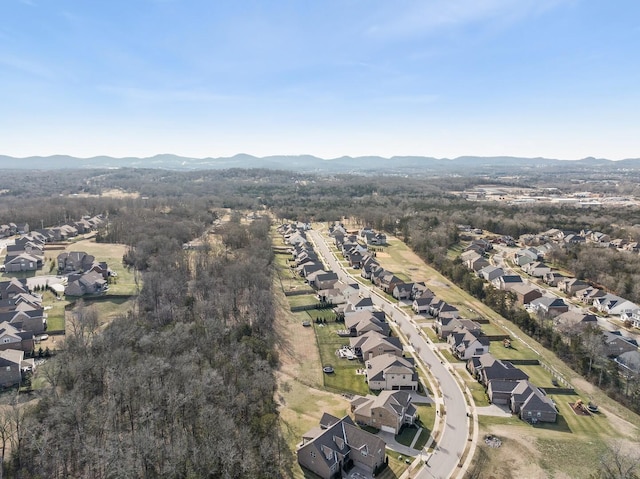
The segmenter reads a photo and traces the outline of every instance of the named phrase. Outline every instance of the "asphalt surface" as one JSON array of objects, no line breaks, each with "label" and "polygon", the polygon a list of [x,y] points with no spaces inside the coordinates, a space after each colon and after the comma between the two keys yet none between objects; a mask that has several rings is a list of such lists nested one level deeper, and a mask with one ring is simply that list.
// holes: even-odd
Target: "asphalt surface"
[{"label": "asphalt surface", "polygon": [[[388,300],[378,295],[374,286],[369,287],[360,284],[360,288],[364,296],[369,295],[372,299],[374,305],[384,311],[391,320],[395,322],[407,337],[416,352],[427,366],[438,382],[442,393],[444,404],[444,410],[439,413],[444,414],[445,420],[439,439],[432,454],[428,459],[426,466],[419,470],[413,477],[422,479],[427,478],[443,479],[455,475],[467,442],[469,427],[468,411],[463,392],[453,376],[448,363],[442,361],[435,353],[405,312],[391,304]],[[339,278],[344,281],[353,281],[333,254],[320,234],[316,231],[307,231],[317,248],[318,254],[322,257],[329,268],[338,274]]]}]

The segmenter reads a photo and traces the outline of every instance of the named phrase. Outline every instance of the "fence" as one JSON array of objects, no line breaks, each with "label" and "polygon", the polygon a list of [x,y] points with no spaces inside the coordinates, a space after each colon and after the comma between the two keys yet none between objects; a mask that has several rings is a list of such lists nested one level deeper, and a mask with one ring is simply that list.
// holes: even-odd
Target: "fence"
[{"label": "fence", "polygon": [[302,295],[313,294],[316,292],[315,291],[311,289],[308,289],[304,290],[286,291],[284,292],[285,296],[295,296]]},{"label": "fence", "polygon": [[507,361],[514,365],[532,365],[536,366],[541,364],[540,363],[538,359],[502,359],[502,361]]},{"label": "fence", "polygon": [[291,306],[290,309],[291,312],[297,312],[313,310],[318,310],[329,309],[333,307],[334,305],[333,304],[325,303],[317,303],[315,304],[309,305]]}]

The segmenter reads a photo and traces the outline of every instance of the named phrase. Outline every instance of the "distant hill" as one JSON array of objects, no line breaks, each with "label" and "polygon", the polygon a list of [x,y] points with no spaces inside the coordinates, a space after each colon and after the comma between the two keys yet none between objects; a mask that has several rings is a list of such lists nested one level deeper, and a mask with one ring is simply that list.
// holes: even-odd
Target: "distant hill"
[{"label": "distant hill", "polygon": [[573,161],[539,158],[495,157],[482,157],[466,156],[453,159],[440,159],[429,157],[407,156],[398,156],[386,158],[376,156],[358,157],[343,157],[332,159],[324,159],[309,155],[289,156],[269,156],[261,158],[245,154],[239,154],[232,157],[208,158],[192,158],[166,154],[145,158],[128,157],[120,158],[101,156],[89,158],[79,158],[62,155],[39,157],[16,158],[0,155],[0,169],[35,169],[39,170],[89,168],[151,168],[175,170],[227,169],[232,168],[261,168],[287,170],[311,173],[395,174],[400,175],[431,174],[441,175],[493,174],[516,174],[520,172],[531,172],[536,170],[573,172],[590,171],[617,171],[635,169],[640,169],[640,159],[627,159],[619,161],[591,158]]}]

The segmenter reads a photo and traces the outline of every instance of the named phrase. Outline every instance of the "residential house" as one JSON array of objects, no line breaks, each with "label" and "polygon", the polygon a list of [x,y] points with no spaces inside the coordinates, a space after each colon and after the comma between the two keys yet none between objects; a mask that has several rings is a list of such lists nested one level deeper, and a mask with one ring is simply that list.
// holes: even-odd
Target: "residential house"
[{"label": "residential house", "polygon": [[524,283],[520,275],[504,275],[496,278],[492,281],[493,286],[500,290],[511,290],[516,285]]},{"label": "residential house", "polygon": [[481,334],[481,325],[478,323],[472,320],[460,318],[448,317],[445,316],[436,318],[433,328],[440,339],[447,339],[452,332],[459,328],[463,328],[478,336]]},{"label": "residential house", "polygon": [[66,274],[76,272],[87,272],[92,268],[96,260],[94,256],[81,251],[71,251],[69,252],[64,252],[58,255],[57,260],[58,270],[58,274]]},{"label": "residential house", "polygon": [[390,328],[386,321],[384,312],[378,311],[360,310],[362,311],[350,312],[346,312],[344,318],[345,328],[350,331],[351,336],[355,337],[360,336],[370,331],[375,331],[388,337],[390,330]]},{"label": "residential house", "polygon": [[504,271],[501,268],[489,265],[490,266],[486,266],[477,272],[478,276],[483,279],[490,282],[504,275]]},{"label": "residential house", "polygon": [[489,263],[484,257],[478,256],[476,258],[468,260],[466,264],[468,268],[476,272],[487,266],[489,266]]},{"label": "residential house", "polygon": [[15,255],[7,254],[4,263],[4,270],[7,272],[35,271],[42,267],[42,259],[23,252]]},{"label": "residential house", "polygon": [[592,314],[586,314],[576,310],[570,310],[561,314],[560,314],[554,318],[553,323],[554,329],[558,331],[563,337],[567,338],[579,334],[585,330],[588,326],[597,327],[597,317]]},{"label": "residential house", "polygon": [[611,315],[632,314],[634,310],[639,309],[639,306],[634,303],[618,296],[610,294],[607,294],[593,300],[593,306],[601,312]]},{"label": "residential house", "polygon": [[640,328],[640,308],[639,308],[629,312],[625,312],[621,314],[621,320],[624,322],[629,321],[632,325],[632,326],[636,328]]},{"label": "residential house", "polygon": [[311,263],[306,263],[295,269],[298,271],[299,275],[305,278],[310,274],[316,271],[324,271],[324,265],[318,262],[309,262]]},{"label": "residential house", "polygon": [[590,286],[587,282],[580,280],[576,278],[569,278],[564,280],[563,280],[558,283],[558,289],[568,295],[574,295],[577,291],[582,290]]},{"label": "residential house", "polygon": [[527,380],[523,380],[518,382],[512,393],[510,404],[512,412],[519,415],[521,419],[531,423],[540,422],[556,422],[557,418],[557,410],[552,400],[546,395],[544,391],[531,383]]},{"label": "residential house", "polygon": [[354,338],[350,338],[350,345],[355,354],[360,357],[365,361],[377,356],[384,354],[392,354],[402,358],[403,348],[399,338],[395,337],[388,337],[376,331],[369,331],[362,335]]},{"label": "residential house", "polygon": [[429,314],[431,302],[435,299],[435,296],[421,296],[413,300],[412,307],[413,311],[417,314]]},{"label": "residential house", "polygon": [[603,330],[602,333],[604,337],[605,352],[608,357],[616,357],[624,353],[638,350],[638,344],[634,339],[622,336],[620,331],[609,331]]},{"label": "residential house", "polygon": [[456,357],[463,360],[468,360],[472,357],[481,355],[489,352],[489,348],[490,342],[488,337],[479,335],[464,328],[457,328],[448,336],[447,341],[451,349],[452,354]]},{"label": "residential house", "polygon": [[371,390],[418,390],[418,377],[415,371],[415,367],[413,358],[405,358],[390,354],[382,354],[366,361],[366,367],[365,372],[368,385]]},{"label": "residential house", "polygon": [[342,471],[345,465],[353,465],[372,475],[385,463],[386,455],[386,443],[377,436],[357,427],[351,418],[347,416],[341,419],[325,414],[325,423],[303,434],[302,442],[296,452],[297,458],[300,465],[323,479],[333,479],[337,477],[342,477]]},{"label": "residential house", "polygon": [[412,292],[414,283],[408,283],[400,282],[402,283],[397,283],[392,292],[392,296],[396,299],[401,300],[406,299],[410,299]]},{"label": "residential house", "polygon": [[33,331],[25,331],[15,328],[10,322],[5,321],[0,324],[0,350],[13,349],[20,350],[28,353],[32,353],[34,349],[34,335]]},{"label": "residential house", "polygon": [[[22,373],[23,367],[32,367],[29,365],[24,363],[24,350],[7,349],[5,350],[0,350],[0,387],[8,387],[18,385],[20,385],[22,378]],[[29,364],[33,365],[33,360],[31,360]]]},{"label": "residential house", "polygon": [[554,287],[558,286],[559,282],[563,281],[567,278],[561,273],[556,271],[552,271],[546,274],[545,274],[543,278],[542,277],[543,282],[550,286]]},{"label": "residential house", "polygon": [[7,299],[12,298],[18,295],[31,292],[28,288],[26,279],[11,278],[9,281],[0,281],[0,299]]},{"label": "residential house", "polygon": [[403,281],[391,272],[386,272],[380,279],[379,286],[385,293],[390,294],[392,293],[396,285],[403,283]]},{"label": "residential house", "polygon": [[417,417],[417,413],[416,409],[411,402],[411,395],[405,391],[393,391],[383,390],[378,395],[356,396],[351,401],[351,410],[354,416],[356,423],[361,424],[395,434],[398,434],[404,425],[413,425]]},{"label": "residential house", "polygon": [[489,381],[494,379],[516,381],[525,379],[529,379],[528,375],[508,361],[502,361],[495,358],[489,353],[482,354],[484,355],[472,357],[467,363],[467,368],[474,377],[481,383],[488,387]]},{"label": "residential house", "polygon": [[424,282],[414,282],[412,288],[410,299],[416,299],[416,298],[429,296],[432,297],[436,295],[428,288]]},{"label": "residential house", "polygon": [[441,317],[458,317],[459,313],[458,309],[442,300],[438,300],[434,298],[431,304],[429,313],[436,318]]},{"label": "residential house", "polygon": [[540,290],[528,284],[522,283],[516,283],[509,289],[516,295],[517,301],[520,305],[526,305],[530,303],[534,300],[542,297]]},{"label": "residential house", "polygon": [[338,276],[335,272],[331,271],[316,271],[307,276],[307,281],[310,286],[317,290],[321,290],[328,289],[332,288],[338,281]]},{"label": "residential house", "polygon": [[372,269],[379,266],[377,260],[371,255],[368,254],[363,257],[361,264],[361,277],[367,279],[371,278]]},{"label": "residential house", "polygon": [[3,312],[0,312],[0,323],[5,322],[5,321],[11,324],[15,329],[25,331],[30,331],[36,334],[44,332],[46,328],[46,314],[41,306],[39,307],[21,308]]},{"label": "residential house", "polygon": [[523,271],[533,277],[538,278],[543,278],[546,274],[551,272],[551,268],[544,263],[539,261],[535,261],[530,263],[525,264],[522,268]]},{"label": "residential house", "polygon": [[505,405],[510,404],[512,394],[514,389],[518,383],[518,381],[502,380],[498,379],[494,379],[489,381],[486,392],[490,403],[494,404]]},{"label": "residential house", "polygon": [[640,352],[637,350],[633,351],[629,351],[621,354],[615,358],[615,362],[620,366],[623,371],[625,371],[629,374],[635,376],[640,374]]},{"label": "residential house", "polygon": [[555,297],[544,296],[533,300],[530,303],[531,309],[537,313],[545,314],[552,317],[566,312],[569,310],[569,306],[565,303],[563,299]]},{"label": "residential house", "polygon": [[87,295],[105,293],[108,289],[107,282],[102,275],[91,270],[90,272],[81,274],[69,274],[67,286],[65,288],[65,295],[77,297]]}]

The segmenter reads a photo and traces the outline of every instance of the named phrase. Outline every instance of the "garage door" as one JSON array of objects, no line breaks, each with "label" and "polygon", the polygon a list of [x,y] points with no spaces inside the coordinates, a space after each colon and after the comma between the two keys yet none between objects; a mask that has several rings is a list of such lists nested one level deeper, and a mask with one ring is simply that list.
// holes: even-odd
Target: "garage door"
[{"label": "garage door", "polygon": [[387,426],[381,426],[381,430],[384,431],[392,433],[396,434],[395,433],[395,429],[391,427]]}]

